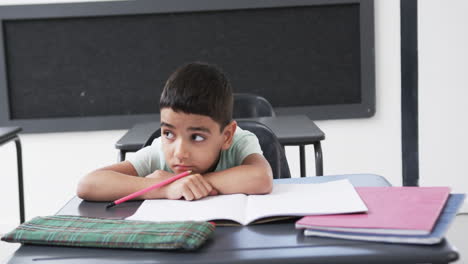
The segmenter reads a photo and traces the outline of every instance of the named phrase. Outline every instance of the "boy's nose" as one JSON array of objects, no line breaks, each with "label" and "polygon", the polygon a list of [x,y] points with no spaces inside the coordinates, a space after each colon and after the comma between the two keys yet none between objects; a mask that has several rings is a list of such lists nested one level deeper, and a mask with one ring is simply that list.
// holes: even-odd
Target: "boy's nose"
[{"label": "boy's nose", "polygon": [[178,140],[178,141],[175,147],[174,153],[175,157],[181,160],[188,158],[189,154],[188,147],[186,143],[182,140]]}]

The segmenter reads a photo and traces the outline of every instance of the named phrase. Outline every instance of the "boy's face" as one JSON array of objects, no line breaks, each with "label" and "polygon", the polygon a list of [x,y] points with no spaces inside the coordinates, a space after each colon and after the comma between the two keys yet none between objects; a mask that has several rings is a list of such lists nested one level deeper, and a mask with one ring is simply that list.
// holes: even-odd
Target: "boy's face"
[{"label": "boy's face", "polygon": [[164,108],[160,110],[161,118],[161,138],[162,146],[166,162],[173,172],[178,174],[191,169],[195,173],[204,173],[214,169],[218,161],[221,150],[228,149],[232,142],[232,138],[236,128],[236,121],[231,122],[220,132],[220,125],[208,116],[193,114],[189,114],[182,112],[176,112],[169,108]]}]

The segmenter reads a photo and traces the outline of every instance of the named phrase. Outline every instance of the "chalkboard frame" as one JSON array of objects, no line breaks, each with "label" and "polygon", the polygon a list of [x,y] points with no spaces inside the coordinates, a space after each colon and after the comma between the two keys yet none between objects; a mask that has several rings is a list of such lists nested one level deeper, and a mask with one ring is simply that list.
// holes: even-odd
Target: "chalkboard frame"
[{"label": "chalkboard frame", "polygon": [[290,115],[305,114],[313,120],[356,118],[372,117],[375,112],[375,66],[374,43],[374,7],[373,0],[265,0],[261,1],[239,0],[234,1],[224,0],[167,0],[161,1],[149,0],[140,0],[138,1],[120,1],[69,3],[42,4],[3,6],[0,10],[0,126],[21,126],[24,132],[53,132],[122,129],[128,129],[136,123],[159,119],[159,114],[143,114],[85,117],[24,119],[12,119],[10,113],[10,103],[8,99],[7,63],[5,54],[4,21],[13,20],[49,18],[86,17],[139,14],[149,14],[173,12],[231,10],[257,8],[282,7],[321,5],[358,4],[360,17],[361,85],[361,104],[328,105],[295,107],[279,107],[274,109],[278,115]]}]

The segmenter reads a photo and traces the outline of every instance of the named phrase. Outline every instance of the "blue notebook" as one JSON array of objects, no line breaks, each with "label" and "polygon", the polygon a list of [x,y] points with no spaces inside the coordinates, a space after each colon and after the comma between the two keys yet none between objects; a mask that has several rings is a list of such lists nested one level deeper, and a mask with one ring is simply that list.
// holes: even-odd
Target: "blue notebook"
[{"label": "blue notebook", "polygon": [[438,219],[436,224],[430,234],[426,235],[410,235],[376,234],[370,234],[355,232],[342,232],[336,231],[314,230],[310,230],[306,229],[303,233],[307,236],[315,236],[346,239],[370,241],[394,243],[423,244],[435,244],[441,242],[458,211],[462,205],[465,198],[465,194],[451,194],[448,199],[445,206]]}]

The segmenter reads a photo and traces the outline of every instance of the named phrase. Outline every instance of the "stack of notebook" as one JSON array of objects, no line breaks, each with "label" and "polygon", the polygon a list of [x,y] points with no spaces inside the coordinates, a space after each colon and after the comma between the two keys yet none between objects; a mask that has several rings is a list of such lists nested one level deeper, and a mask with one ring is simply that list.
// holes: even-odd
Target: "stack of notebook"
[{"label": "stack of notebook", "polygon": [[435,244],[441,242],[457,212],[463,203],[465,194],[450,194],[449,187],[357,187],[356,190],[368,208],[367,213],[305,216],[296,222],[296,228],[303,229],[306,236],[314,236],[397,243],[426,244]]}]

